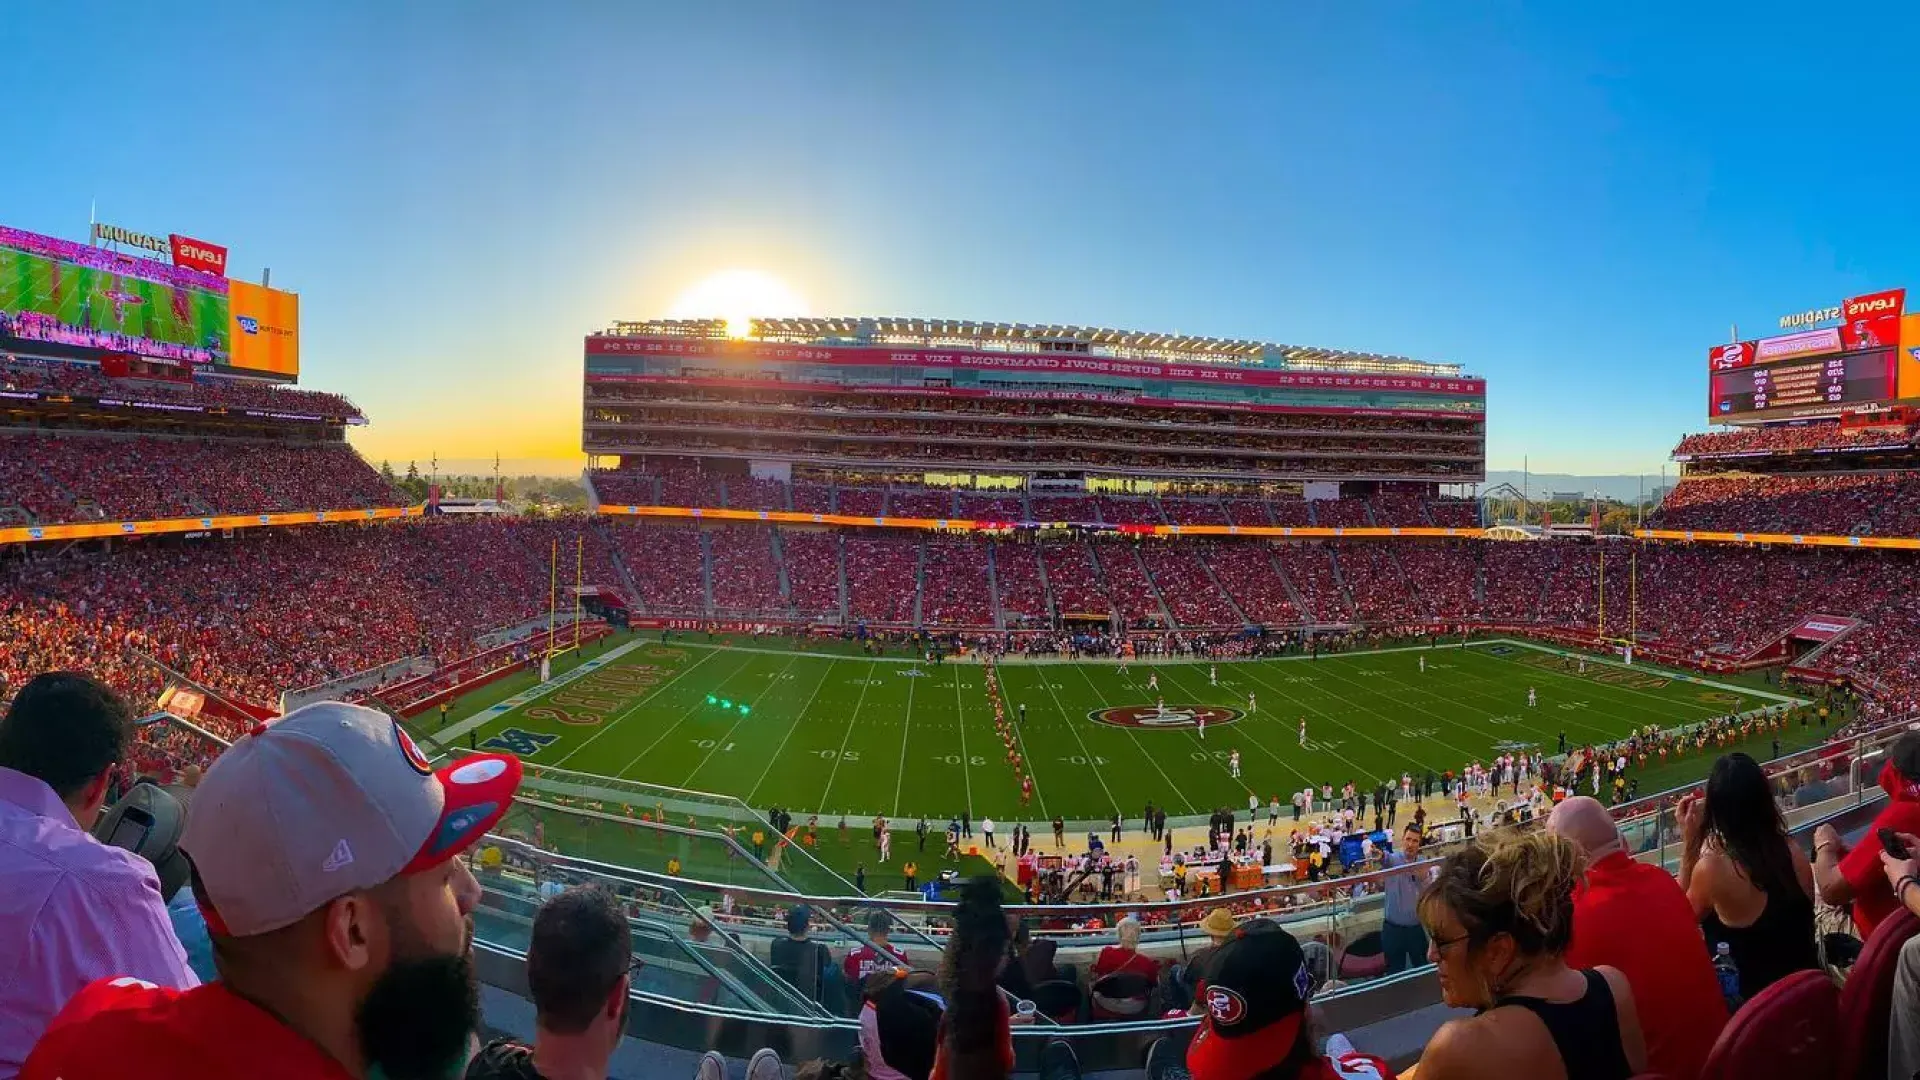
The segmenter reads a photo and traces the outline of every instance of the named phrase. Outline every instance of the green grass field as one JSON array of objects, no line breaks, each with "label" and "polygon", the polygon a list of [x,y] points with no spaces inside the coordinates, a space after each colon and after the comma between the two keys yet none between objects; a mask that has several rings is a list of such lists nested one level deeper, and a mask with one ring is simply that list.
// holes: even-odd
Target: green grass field
[{"label": "green grass field", "polygon": [[[785,806],[801,821],[819,812],[824,850],[843,812],[857,835],[876,812],[907,826],[922,813],[939,825],[964,809],[1005,822],[1103,819],[1116,811],[1135,820],[1148,800],[1183,816],[1294,791],[1308,783],[1360,783],[1487,759],[1501,746],[1556,748],[1561,731],[1571,745],[1602,743],[1649,724],[1670,728],[1790,700],[1752,685],[1701,681],[1642,665],[1627,668],[1596,658],[1584,662],[1524,643],[1488,642],[1462,648],[1396,650],[1218,664],[1219,685],[1209,685],[1207,663],[1134,664],[1124,676],[1112,663],[1002,664],[999,670],[1010,717],[1027,705],[1017,744],[1035,781],[1035,798],[1025,806],[995,728],[980,665],[711,646],[646,638],[605,668],[486,721],[475,735],[544,765],[740,797],[754,807]],[[1117,727],[1095,715],[1128,706],[1161,723]],[[1214,709],[1203,739],[1188,713]],[[1243,777],[1231,777],[1227,758],[1237,748]],[[1163,698],[1170,716],[1153,715],[1154,698]],[[1538,690],[1538,705],[1527,706],[1528,687]]]},{"label": "green grass field", "polygon": [[207,348],[224,354],[229,348],[230,326],[227,296],[202,289],[181,289],[143,279],[75,265],[10,248],[0,247],[0,310],[46,314],[69,326],[78,326],[166,343]]}]

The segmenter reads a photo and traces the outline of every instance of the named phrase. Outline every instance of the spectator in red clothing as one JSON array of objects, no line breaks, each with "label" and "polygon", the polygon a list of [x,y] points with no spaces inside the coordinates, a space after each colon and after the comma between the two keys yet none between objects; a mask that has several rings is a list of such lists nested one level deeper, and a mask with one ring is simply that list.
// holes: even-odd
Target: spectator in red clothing
[{"label": "spectator in red clothing", "polygon": [[1108,995],[1108,987],[1097,986],[1108,976],[1130,974],[1140,976],[1149,990],[1157,985],[1160,965],[1154,958],[1139,952],[1141,925],[1137,918],[1129,916],[1115,923],[1118,944],[1103,948],[1088,972],[1087,981],[1093,1017],[1098,1020],[1127,1019],[1136,1018],[1145,1007],[1144,995]]},{"label": "spectator in red clothing", "polygon": [[471,962],[472,916],[481,890],[460,856],[507,812],[521,773],[516,757],[472,755],[436,774],[394,719],[370,709],[327,701],[307,706],[240,740],[219,759],[197,789],[181,847],[194,863],[193,889],[209,925],[220,980],[182,993],[130,979],[103,979],[81,990],[55,1019],[23,1068],[24,1080],[103,1080],[125,1076],[132,1061],[152,1080],[211,1080],[269,1075],[297,1080],[368,1076],[447,1076],[466,1063],[478,1018],[478,988]]},{"label": "spectator in red clothing", "polygon": [[1702,936],[1685,894],[1666,870],[1632,860],[1616,824],[1599,801],[1582,795],[1567,799],[1553,809],[1547,827],[1580,847],[1588,859],[1587,871],[1575,892],[1573,936],[1565,962],[1575,969],[1609,965],[1626,975],[1641,1013],[1649,1070],[1671,1080],[1690,1080],[1698,1075],[1728,1015]]},{"label": "spectator in red clothing", "polygon": [[1158,976],[1160,962],[1138,950],[1142,926],[1136,918],[1130,916],[1120,920],[1116,925],[1117,944],[1103,948],[1090,969],[1090,981],[1120,972],[1131,972],[1143,975],[1151,980]]},{"label": "spectator in red clothing", "polygon": [[843,970],[847,986],[855,988],[862,986],[867,977],[876,973],[909,966],[906,954],[888,942],[892,918],[886,911],[874,910],[868,916],[866,922],[867,933],[871,944],[863,945],[849,951],[843,962]]},{"label": "spectator in red clothing", "polygon": [[1886,879],[1879,856],[1882,849],[1878,837],[1879,829],[1890,828],[1899,833],[1920,834],[1920,732],[1907,732],[1895,741],[1877,779],[1889,798],[1856,848],[1849,851],[1834,827],[1823,823],[1815,832],[1814,878],[1823,901],[1838,905],[1852,902],[1852,916],[1862,938],[1869,937],[1880,921],[1900,906]]},{"label": "spectator in red clothing", "polygon": [[1493,835],[1447,858],[1420,902],[1420,915],[1430,938],[1429,955],[1437,966],[1442,995],[1447,1005],[1476,1009],[1476,1016],[1447,1021],[1427,1044],[1418,1073],[1426,1080],[1583,1077],[1587,1080],[1625,1080],[1645,1068],[1645,1049],[1632,990],[1624,974],[1612,967],[1575,969],[1565,961],[1573,930],[1575,888],[1585,859],[1570,841],[1543,830],[1512,836]]}]

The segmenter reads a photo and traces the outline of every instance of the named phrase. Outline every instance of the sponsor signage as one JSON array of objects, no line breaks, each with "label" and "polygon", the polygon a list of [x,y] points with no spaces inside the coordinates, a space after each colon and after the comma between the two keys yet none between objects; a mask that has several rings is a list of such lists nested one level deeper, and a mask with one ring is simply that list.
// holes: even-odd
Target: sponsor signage
[{"label": "sponsor signage", "polygon": [[1838,352],[1842,348],[1840,330],[1836,328],[1824,328],[1763,339],[1755,343],[1755,353],[1754,362],[1762,364],[1804,356]]},{"label": "sponsor signage", "polygon": [[173,265],[197,270],[222,277],[226,275],[227,258],[228,254],[225,247],[176,234],[170,234],[169,242]]},{"label": "sponsor signage", "polygon": [[171,255],[172,244],[166,239],[102,223],[95,223],[92,227],[91,239],[95,244],[104,243],[146,251],[158,255]]},{"label": "sponsor signage", "polygon": [[1805,619],[1790,635],[1795,638],[1824,642],[1839,636],[1857,625],[1858,620],[1820,615]]},{"label": "sponsor signage", "polygon": [[1842,323],[1839,327],[1845,349],[1856,350],[1898,345],[1900,340],[1900,323],[1904,307],[1905,289],[1900,288],[1848,299],[1842,306]]},{"label": "sponsor signage", "polygon": [[1779,328],[1783,330],[1809,329],[1831,322],[1850,323],[1864,317],[1891,315],[1896,318],[1903,312],[1905,288],[1883,291],[1847,299],[1839,305],[1811,309],[1779,317]]},{"label": "sponsor signage", "polygon": [[170,234],[164,238],[108,224],[94,223],[91,228],[91,239],[94,244],[108,244],[168,257],[174,266],[225,277],[228,250],[224,247],[178,234]]}]

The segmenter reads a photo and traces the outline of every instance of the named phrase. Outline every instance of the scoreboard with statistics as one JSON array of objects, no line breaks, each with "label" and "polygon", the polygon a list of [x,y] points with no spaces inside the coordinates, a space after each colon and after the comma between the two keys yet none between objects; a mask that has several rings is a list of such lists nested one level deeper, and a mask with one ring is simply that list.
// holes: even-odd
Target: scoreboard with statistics
[{"label": "scoreboard with statistics", "polygon": [[1899,354],[1904,288],[1849,299],[1837,308],[1790,317],[1802,326],[1817,316],[1842,319],[1840,325],[1800,330],[1775,337],[1717,345],[1709,351],[1709,420],[1724,423],[1748,423],[1839,415],[1866,406],[1900,398]]}]

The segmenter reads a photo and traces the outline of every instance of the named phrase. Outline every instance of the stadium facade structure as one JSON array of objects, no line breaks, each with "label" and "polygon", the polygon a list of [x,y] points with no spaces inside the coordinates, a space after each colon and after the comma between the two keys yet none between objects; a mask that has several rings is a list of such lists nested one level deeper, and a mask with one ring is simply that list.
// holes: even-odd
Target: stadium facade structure
[{"label": "stadium facade structure", "polygon": [[1000,486],[1065,489],[1126,480],[1137,490],[1311,487],[1310,498],[1389,492],[1417,496],[1484,479],[1485,383],[1454,366],[1390,356],[1249,341],[1088,328],[901,318],[754,319],[749,337],[731,340],[720,320],[624,322],[586,338],[582,446],[597,465],[661,458],[699,459],[708,470],[787,480],[797,470],[973,485],[983,476]]}]

